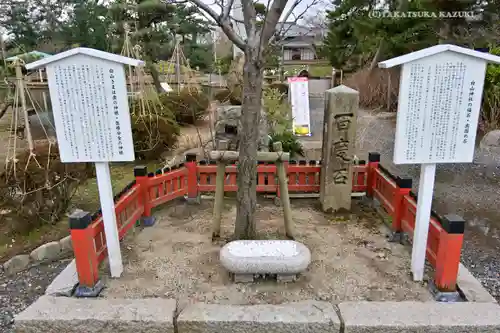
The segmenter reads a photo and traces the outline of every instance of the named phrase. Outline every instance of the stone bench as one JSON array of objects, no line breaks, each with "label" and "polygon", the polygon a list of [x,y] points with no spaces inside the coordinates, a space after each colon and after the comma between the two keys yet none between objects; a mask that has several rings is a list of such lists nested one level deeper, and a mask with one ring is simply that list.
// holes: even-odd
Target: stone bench
[{"label": "stone bench", "polygon": [[295,280],[298,274],[306,270],[311,261],[311,254],[308,248],[304,244],[290,240],[240,240],[230,242],[223,247],[220,251],[220,259],[222,264],[229,272],[233,274],[235,282],[253,282],[254,276],[259,275],[276,275],[278,281],[291,282]]}]

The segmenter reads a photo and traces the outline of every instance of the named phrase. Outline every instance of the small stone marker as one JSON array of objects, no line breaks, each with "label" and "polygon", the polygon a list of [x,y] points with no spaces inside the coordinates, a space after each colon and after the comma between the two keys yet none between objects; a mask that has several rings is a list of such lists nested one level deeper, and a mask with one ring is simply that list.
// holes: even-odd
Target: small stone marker
[{"label": "small stone marker", "polygon": [[122,276],[123,268],[114,205],[109,162],[122,162],[135,160],[128,101],[124,65],[135,66],[145,65],[143,61],[88,48],[75,48],[25,65],[28,70],[46,67],[47,75],[61,162],[66,163],[94,162],[95,166],[107,246],[111,276],[116,277]]},{"label": "small stone marker", "polygon": [[223,247],[220,252],[220,259],[222,264],[229,272],[233,273],[235,282],[253,282],[254,275],[263,274],[276,274],[278,281],[294,281],[297,275],[307,269],[311,259],[311,254],[308,248],[304,244],[290,240],[239,240],[230,242]]},{"label": "small stone marker", "polygon": [[356,121],[359,104],[359,93],[355,90],[343,85],[330,89],[325,92],[325,107],[322,152],[322,159],[320,189],[320,201],[323,211],[328,212],[335,212],[343,210],[350,211],[351,207],[352,179],[352,161],[354,156],[356,129]]},{"label": "small stone marker", "polygon": [[413,280],[423,281],[425,260],[436,167],[436,163],[469,163],[473,161],[477,128],[487,62],[500,63],[500,57],[453,45],[441,44],[381,62],[378,67],[387,68],[402,65],[394,153],[394,164],[421,164],[421,169],[417,205],[416,220],[413,239],[412,258]]}]

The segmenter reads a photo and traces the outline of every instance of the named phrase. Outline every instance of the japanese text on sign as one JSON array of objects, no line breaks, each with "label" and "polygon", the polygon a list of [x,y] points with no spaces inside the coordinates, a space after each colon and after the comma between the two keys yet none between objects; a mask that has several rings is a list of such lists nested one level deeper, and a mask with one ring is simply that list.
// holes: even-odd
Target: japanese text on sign
[{"label": "japanese text on sign", "polygon": [[348,132],[351,125],[353,115],[351,112],[346,114],[339,114],[334,116],[336,127],[338,134],[333,143],[332,148],[334,152],[333,156],[337,159],[339,167],[333,171],[333,178],[334,184],[347,184],[349,176],[348,169],[349,171],[349,166],[352,160],[349,150],[350,143],[348,137]]},{"label": "japanese text on sign", "polygon": [[293,77],[288,79],[289,85],[290,87],[289,92],[292,109],[293,126],[294,134],[299,135],[311,135],[310,128],[309,92],[308,83],[308,79],[304,77]]},{"label": "japanese text on sign", "polygon": [[443,53],[403,65],[402,78],[400,91],[394,160],[395,164],[416,163],[449,163],[468,162],[472,161],[477,124],[481,99],[482,85],[484,78],[484,72],[480,67],[485,65],[479,60],[472,58],[465,58],[452,53]]},{"label": "japanese text on sign", "polygon": [[133,143],[132,139],[123,65],[99,60],[91,59],[87,57],[84,62],[77,59],[55,63],[47,68],[49,78],[50,92],[53,103],[54,117],[62,161],[67,162],[130,161],[134,159]]}]

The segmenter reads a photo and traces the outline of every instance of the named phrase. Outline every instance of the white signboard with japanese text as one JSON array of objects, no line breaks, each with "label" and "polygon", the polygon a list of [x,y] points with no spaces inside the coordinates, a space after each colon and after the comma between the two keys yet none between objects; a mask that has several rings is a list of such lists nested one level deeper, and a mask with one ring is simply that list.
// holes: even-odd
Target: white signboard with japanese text
[{"label": "white signboard with japanese text", "polygon": [[293,131],[295,135],[302,136],[311,136],[310,119],[309,98],[308,79],[305,77],[292,77],[288,78],[289,88],[289,96],[291,102],[293,122]]},{"label": "white signboard with japanese text", "polygon": [[440,53],[403,64],[401,75],[394,155],[394,164],[462,163],[473,161],[476,135],[484,82],[486,62],[482,59],[462,55],[455,52],[448,51]]},{"label": "white signboard with japanese text", "polygon": [[62,162],[103,162],[134,161],[134,151],[127,94],[125,73],[123,64],[93,57],[83,54],[78,54],[47,65],[47,72],[57,137]]}]

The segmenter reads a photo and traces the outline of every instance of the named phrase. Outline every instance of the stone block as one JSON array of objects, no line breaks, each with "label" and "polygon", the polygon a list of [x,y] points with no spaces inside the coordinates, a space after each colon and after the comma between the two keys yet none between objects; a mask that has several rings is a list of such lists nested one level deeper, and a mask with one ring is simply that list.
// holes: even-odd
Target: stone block
[{"label": "stone block", "polygon": [[308,301],[275,305],[224,305],[199,303],[188,306],[181,312],[177,320],[177,333],[292,333],[335,333],[340,332],[340,321],[332,305],[326,302]]},{"label": "stone block", "polygon": [[472,302],[477,302],[496,303],[495,298],[482,286],[481,282],[476,279],[470,272],[469,270],[460,263],[459,268],[457,280],[457,285],[459,289],[465,297],[467,301]]},{"label": "stone block", "polygon": [[234,274],[233,279],[234,282],[237,283],[250,283],[254,282],[254,274]]},{"label": "stone block", "polygon": [[221,263],[229,272],[239,274],[297,274],[306,270],[311,260],[311,254],[308,248],[304,244],[290,240],[238,240],[227,244],[220,250],[220,257]]},{"label": "stone block", "polygon": [[61,254],[61,246],[59,242],[53,241],[55,242],[50,242],[42,245],[31,252],[30,256],[33,261],[55,260],[59,258]]},{"label": "stone block", "polygon": [[347,302],[339,304],[340,314],[345,324],[345,333],[494,333],[500,333],[500,308],[497,304],[487,303],[473,303],[469,302],[451,303],[425,302]]},{"label": "stone block", "polygon": [[480,142],[480,152],[476,153],[475,160],[478,164],[485,164],[486,168],[485,172],[488,174],[495,173],[496,167],[500,161],[500,130],[492,130],[484,135]]},{"label": "stone block", "polygon": [[30,259],[29,255],[16,255],[3,264],[3,269],[7,275],[11,275],[26,269],[29,267],[30,263]]},{"label": "stone block", "polygon": [[[241,106],[235,105],[220,105],[216,111],[215,136],[216,140],[227,140],[228,142],[229,150],[238,150],[239,135],[237,134],[241,132],[241,125],[240,121],[241,115]],[[259,145],[258,149],[261,151],[268,151],[269,140],[268,133],[268,127],[263,110],[261,113],[261,120],[259,126]]]},{"label": "stone block", "polygon": [[326,91],[322,150],[322,161],[320,177],[320,201],[323,212],[330,212],[351,211],[352,178],[352,165],[354,160],[357,116],[359,105],[359,92],[343,85],[342,85]]},{"label": "stone block", "polygon": [[69,234],[69,236],[62,238],[59,242],[61,249],[62,252],[66,253],[71,252],[73,251],[72,244],[71,236]]},{"label": "stone block", "polygon": [[47,288],[45,294],[53,296],[64,296],[68,297],[71,296],[73,292],[79,281],[77,272],[76,267],[76,263],[74,258],[68,265],[52,282]]},{"label": "stone block", "polygon": [[280,282],[287,282],[287,283],[296,281],[298,277],[296,274],[277,274],[277,281]]},{"label": "stone block", "polygon": [[176,300],[154,298],[148,299],[79,299],[63,297],[42,296],[28,308],[15,317],[15,326],[16,332],[29,333],[51,333],[55,332],[76,333],[91,333],[95,332],[104,333],[174,333],[173,319],[176,308]]},{"label": "stone block", "polygon": [[500,130],[494,130],[489,132],[481,139],[480,144],[480,148],[484,149],[495,148],[500,148]]}]

